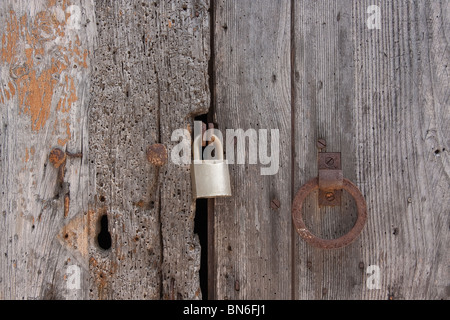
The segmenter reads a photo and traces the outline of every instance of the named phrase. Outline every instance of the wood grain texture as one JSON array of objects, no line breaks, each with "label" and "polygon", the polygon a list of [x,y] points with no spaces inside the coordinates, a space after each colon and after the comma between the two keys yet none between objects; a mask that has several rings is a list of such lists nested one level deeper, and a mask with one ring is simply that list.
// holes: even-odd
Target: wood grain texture
[{"label": "wood grain texture", "polygon": [[[273,176],[264,176],[260,175],[261,164],[250,164],[247,156],[244,164],[230,165],[230,169],[233,198],[215,199],[215,262],[216,268],[215,299],[289,299],[291,292],[291,251],[290,230],[291,226],[290,207],[291,200],[290,177],[291,166],[290,157],[291,139],[290,106],[290,4],[286,1],[218,1],[214,3],[215,17],[215,74],[214,103],[216,110],[216,118],[220,129],[225,133],[225,129],[269,129],[279,129],[280,166],[278,174]],[[271,201],[275,198],[279,199],[281,206],[276,210],[271,209]]]},{"label": "wood grain texture", "polygon": [[[341,152],[342,171],[345,178],[356,181],[355,162],[355,131],[354,108],[358,106],[354,98],[354,63],[353,58],[354,46],[351,35],[353,21],[358,18],[351,14],[352,2],[347,1],[294,1],[295,7],[293,46],[295,50],[294,79],[295,83],[294,120],[295,141],[294,190],[298,190],[303,184],[318,175],[317,156],[318,150],[316,143],[320,137],[326,140],[325,152]],[[363,270],[359,269],[361,241],[359,239],[350,246],[341,249],[324,251],[310,246],[295,233],[295,261],[293,270],[295,281],[294,299],[320,299],[324,298],[345,299],[357,298],[354,293],[363,288],[365,278]],[[303,210],[307,227],[316,235],[325,239],[335,239],[348,233],[356,221],[356,206],[350,195],[343,191],[341,206],[319,208],[317,197],[319,192],[313,192],[305,202]]]},{"label": "wood grain texture", "polygon": [[176,129],[189,129],[193,124],[192,115],[206,112],[209,102],[207,68],[209,53],[208,3],[200,1],[145,2],[123,1],[98,1],[96,5],[98,48],[95,52],[94,90],[96,94],[90,116],[90,152],[95,158],[90,176],[93,192],[90,196],[95,219],[104,214],[110,218],[110,231],[113,241],[111,250],[104,252],[95,246],[91,247],[90,270],[93,298],[136,299],[197,299],[202,297],[199,287],[200,248],[198,239],[194,232],[195,203],[192,199],[189,168],[176,165],[171,162],[159,167],[147,163],[145,155],[148,146],[157,143],[165,144],[170,158],[172,147],[179,141],[171,142],[172,132]]},{"label": "wood grain texture", "polygon": [[[180,141],[171,141],[172,132],[177,129],[187,129],[190,133],[193,126],[193,118],[198,115],[207,113],[210,103],[208,68],[208,64],[210,56],[210,35],[209,0],[198,0],[180,1],[173,2],[160,1],[161,15],[172,22],[161,26],[160,53],[157,57],[156,65],[158,70],[160,91],[160,126],[161,142],[167,146],[170,155],[173,147]],[[167,167],[160,172],[161,194],[161,225],[163,253],[162,276],[162,299],[202,299],[199,280],[200,256],[200,250],[208,250],[200,247],[198,236],[194,232],[194,220],[196,212],[196,202],[192,199],[190,170],[190,166],[180,166],[173,163],[169,160]]]},{"label": "wood grain texture", "polygon": [[[291,222],[265,224],[255,217],[266,217],[269,199],[264,178],[259,178],[250,165],[246,167],[233,166],[234,199],[216,201],[215,247],[216,298],[359,299],[448,299],[449,253],[445,245],[449,239],[448,217],[449,199],[445,194],[449,187],[448,165],[449,97],[448,60],[449,4],[444,1],[292,1],[289,8],[277,2],[278,12],[267,3],[220,1],[215,8],[215,104],[218,124],[223,128],[260,128],[274,124],[267,119],[286,119],[280,127],[281,141],[291,141],[293,151],[287,146],[281,149],[280,173],[271,179],[283,185],[281,203],[293,196],[303,183],[317,175],[317,138],[326,138],[328,152],[341,151],[344,177],[354,181],[366,198],[369,211],[369,221],[361,236],[349,247],[332,251],[312,249],[295,234],[264,243],[275,234],[291,232]],[[355,203],[344,193],[342,208],[317,208],[317,194],[311,194],[304,206],[308,227],[323,238],[335,238],[349,231],[356,219]],[[276,80],[285,85],[277,88],[276,94],[277,108],[271,108],[273,101],[265,96],[271,89],[264,81],[273,68],[273,64],[279,65]],[[381,11],[381,29],[368,29],[369,5],[378,5]],[[278,13],[285,10],[291,14],[282,15],[283,19],[291,19],[291,40],[276,32],[283,23]],[[371,278],[366,272],[370,265],[379,267],[379,289],[372,289],[367,285]],[[278,50],[283,47],[291,47],[292,63],[277,64]],[[277,260],[285,268],[282,273],[273,270],[270,263],[257,259],[261,257]],[[279,279],[277,296],[264,279]],[[293,167],[293,184],[285,167]],[[282,205],[279,215],[290,211],[290,200],[288,209]],[[262,62],[267,53],[271,58]],[[289,99],[290,81],[293,86]],[[240,283],[236,292],[235,280]],[[267,34],[278,34],[271,39]]]},{"label": "wood grain texture", "polygon": [[[89,264],[91,292],[91,298],[106,299],[155,299],[160,297],[160,271],[162,253],[159,212],[160,208],[159,195],[159,171],[148,163],[145,156],[147,147],[159,140],[159,114],[157,77],[152,56],[146,49],[151,50],[152,46],[148,41],[158,33],[150,16],[157,14],[158,9],[153,6],[144,6],[128,1],[98,1],[95,5],[97,32],[97,46],[94,52],[93,95],[89,116],[89,157],[91,162],[90,173],[90,219],[96,227],[91,237]],[[112,240],[111,249],[103,250],[96,241],[100,230],[100,220],[103,215],[108,216],[108,229]]]},{"label": "wood grain texture", "polygon": [[[214,2],[213,91],[214,120],[220,129],[279,129],[280,138],[280,168],[275,176],[261,176],[261,164],[229,165],[234,197],[214,201],[214,249],[212,297],[219,299],[449,299],[449,292],[449,173],[449,60],[450,4],[446,1],[431,0],[409,1],[303,0],[281,1],[220,0]],[[165,144],[169,155],[178,141],[170,141],[174,129],[192,129],[192,117],[209,111],[208,65],[210,54],[209,0],[168,1],[40,0],[0,2],[0,299],[201,299],[199,284],[200,242],[194,232],[195,203],[192,199],[189,167],[168,163],[159,167],[146,161],[146,149],[154,143]],[[291,201],[302,184],[317,175],[317,141],[318,137],[327,139],[327,151],[342,151],[343,176],[355,182],[365,196],[369,211],[368,223],[360,238],[348,247],[330,252],[311,248],[292,230]],[[357,217],[352,199],[344,193],[342,208],[318,209],[316,194],[311,194],[304,207],[308,226],[321,237],[334,238],[348,232]],[[112,248],[102,249],[98,242],[102,216],[107,216]],[[369,5],[378,5],[381,13],[381,29],[368,29]],[[379,266],[380,288],[369,289],[368,265]],[[65,157],[58,169],[49,160],[50,150],[58,147]],[[272,199],[279,199],[279,209],[270,208]]]},{"label": "wood grain texture", "polygon": [[[81,152],[86,143],[87,121],[87,102],[89,98],[89,85],[90,55],[93,47],[92,26],[85,21],[93,19],[89,1],[73,1],[71,5],[57,4],[53,1],[34,1],[32,6],[28,1],[2,1],[0,10],[1,46],[0,175],[1,238],[0,243],[0,299],[45,299],[86,298],[87,287],[85,258],[87,253],[87,238],[81,235],[75,240],[64,228],[74,217],[87,212],[88,202],[87,194],[88,168],[85,161],[78,158],[67,158],[61,175],[49,162],[49,153],[55,147],[72,152]],[[68,268],[74,264],[79,268],[80,280],[79,290],[69,290],[67,284]],[[73,11],[85,7],[84,13]]]},{"label": "wood grain texture", "polygon": [[[354,181],[365,195],[369,210],[369,221],[361,237],[348,248],[323,252],[309,247],[300,240],[296,243],[297,253],[295,274],[297,290],[294,298],[305,299],[448,299],[448,273],[449,255],[444,243],[449,243],[448,215],[449,199],[444,195],[449,186],[447,157],[449,78],[446,70],[449,59],[446,37],[448,31],[449,3],[436,1],[382,1],[375,3],[368,1],[320,1],[316,2],[296,1],[295,46],[297,50],[295,67],[298,74],[295,97],[297,161],[296,188],[316,174],[314,164],[316,138],[321,137],[327,139],[327,151],[341,151],[344,176]],[[346,233],[353,223],[354,205],[345,206],[338,215],[309,204],[313,228],[324,237]],[[381,12],[381,29],[368,29],[366,22],[369,16],[366,9],[372,4],[379,5]],[[369,265],[380,266],[380,289],[370,289],[367,285],[370,274],[365,273]],[[329,223],[330,219],[340,220],[339,224]]]},{"label": "wood grain texture", "polygon": [[[361,298],[398,299],[449,299],[448,285],[450,256],[446,245],[449,241],[449,198],[446,194],[449,188],[448,138],[449,134],[449,76],[447,67],[450,60],[448,45],[450,7],[447,1],[389,2],[379,3],[383,14],[382,29],[369,34],[361,23],[354,24],[355,54],[355,96],[360,107],[356,110],[357,176],[372,212],[372,217],[363,236],[364,259],[367,264],[378,264],[381,269],[381,290],[364,290]],[[363,2],[353,7],[355,15],[363,15]]]},{"label": "wood grain texture", "polygon": [[[31,6],[25,1],[9,1],[1,3],[1,110],[0,114],[1,188],[0,299],[198,299],[202,296],[199,288],[200,246],[193,227],[196,203],[192,200],[189,169],[169,163],[157,167],[147,161],[146,152],[150,144],[163,143],[170,153],[177,141],[171,142],[172,130],[191,129],[194,115],[207,112],[209,101],[208,83],[209,29],[208,1],[35,1]],[[82,157],[67,157],[61,171],[49,163],[49,153],[55,146],[73,153],[82,152]],[[97,238],[101,232],[111,235],[111,248],[102,249]],[[101,226],[102,216],[107,216],[107,226]],[[74,280],[78,274],[81,282]]]}]

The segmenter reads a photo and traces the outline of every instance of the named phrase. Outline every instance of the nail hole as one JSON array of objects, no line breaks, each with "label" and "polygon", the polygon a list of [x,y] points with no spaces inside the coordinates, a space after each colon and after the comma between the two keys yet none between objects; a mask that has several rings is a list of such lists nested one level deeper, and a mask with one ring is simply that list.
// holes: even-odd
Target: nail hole
[{"label": "nail hole", "polygon": [[101,228],[99,233],[97,237],[98,244],[103,250],[107,250],[111,248],[111,236],[108,230],[108,219],[107,215],[103,215],[101,218],[100,222],[100,226]]}]

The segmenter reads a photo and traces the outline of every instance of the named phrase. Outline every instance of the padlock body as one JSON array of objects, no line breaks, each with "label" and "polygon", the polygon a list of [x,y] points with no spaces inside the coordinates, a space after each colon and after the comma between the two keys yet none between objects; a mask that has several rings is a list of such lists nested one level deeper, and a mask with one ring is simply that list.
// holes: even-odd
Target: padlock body
[{"label": "padlock body", "polygon": [[227,162],[222,160],[206,160],[202,161],[198,161],[191,164],[191,174],[194,199],[201,198],[211,198],[231,196],[231,191],[229,171]]}]

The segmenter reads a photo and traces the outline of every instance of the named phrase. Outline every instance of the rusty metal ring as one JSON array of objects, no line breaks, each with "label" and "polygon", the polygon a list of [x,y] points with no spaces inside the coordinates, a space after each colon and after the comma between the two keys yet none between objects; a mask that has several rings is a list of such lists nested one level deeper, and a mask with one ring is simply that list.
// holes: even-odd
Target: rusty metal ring
[{"label": "rusty metal ring", "polygon": [[359,189],[352,182],[347,179],[343,179],[343,189],[350,193],[355,200],[357,207],[357,212],[358,216],[355,224],[349,233],[337,239],[327,240],[319,238],[310,232],[305,225],[302,214],[302,209],[303,203],[310,192],[319,189],[319,182],[318,178],[314,178],[301,187],[294,199],[292,210],[292,216],[295,228],[298,234],[306,241],[313,246],[322,249],[333,249],[345,247],[354,241],[362,231],[367,220],[367,206],[364,198]]}]

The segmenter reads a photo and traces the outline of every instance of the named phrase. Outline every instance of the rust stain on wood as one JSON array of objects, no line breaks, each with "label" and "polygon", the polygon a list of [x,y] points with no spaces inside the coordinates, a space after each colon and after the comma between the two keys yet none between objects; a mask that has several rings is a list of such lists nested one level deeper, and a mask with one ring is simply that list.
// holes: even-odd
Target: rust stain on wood
[{"label": "rust stain on wood", "polygon": [[147,158],[150,163],[158,167],[164,166],[167,163],[168,159],[167,151],[166,147],[162,144],[155,144],[151,146],[150,146],[147,151]]},{"label": "rust stain on wood", "polygon": [[[89,240],[88,236],[89,232],[88,224],[86,220],[86,216],[82,213],[71,220],[65,225],[61,229],[57,236],[58,240],[62,243],[64,247],[73,253],[74,257],[80,255],[83,260],[87,259],[88,255],[88,250]],[[65,203],[67,198],[69,197],[65,197]]]},{"label": "rust stain on wood", "polygon": [[[58,118],[62,118],[60,125],[61,135],[66,136],[58,139],[58,144],[65,145],[71,138],[69,115],[64,116],[78,100],[77,91],[78,79],[69,73],[74,68],[87,69],[87,64],[88,50],[80,50],[81,42],[78,35],[68,34],[68,28],[67,23],[72,13],[66,12],[69,3],[64,1],[58,6],[55,1],[48,1],[48,10],[38,12],[35,16],[23,15],[19,18],[14,10],[9,11],[5,30],[1,39],[1,45],[0,58],[3,65],[10,70],[10,79],[0,99],[2,103],[15,98],[19,106],[19,112],[30,117],[32,132],[39,132],[46,124],[50,118],[55,122],[54,129],[58,123]],[[56,106],[56,110],[52,110],[52,101]],[[58,113],[52,117],[52,112]]]},{"label": "rust stain on wood", "polygon": [[70,195],[68,192],[64,197],[64,218],[67,218],[68,216],[70,205]]},{"label": "rust stain on wood", "polygon": [[56,168],[58,169],[59,167],[65,163],[66,159],[66,153],[60,149],[59,148],[55,148],[50,152],[49,159],[50,163]]}]

